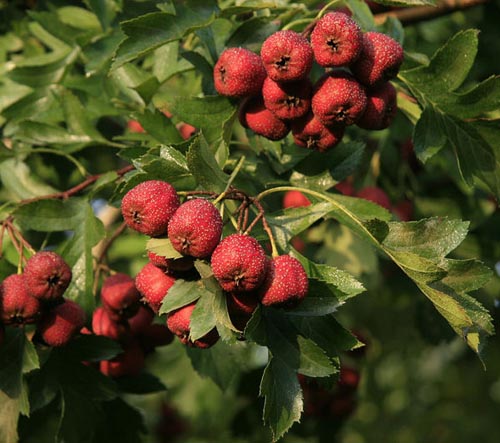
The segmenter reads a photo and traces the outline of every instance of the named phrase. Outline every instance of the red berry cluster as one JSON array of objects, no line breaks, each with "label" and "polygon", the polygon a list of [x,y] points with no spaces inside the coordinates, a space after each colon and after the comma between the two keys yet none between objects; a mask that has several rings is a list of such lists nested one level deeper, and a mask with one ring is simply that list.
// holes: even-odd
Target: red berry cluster
[{"label": "red berry cluster", "polygon": [[[369,130],[380,130],[388,127],[393,119],[397,108],[396,91],[389,80],[395,77],[403,60],[403,50],[399,43],[387,35],[376,32],[362,32],[358,24],[346,14],[341,12],[330,12],[317,21],[310,37],[310,42],[302,35],[290,30],[278,31],[267,38],[262,44],[260,56],[244,48],[230,48],[223,51],[215,65],[213,73],[215,87],[219,94],[230,97],[243,98],[239,112],[239,120],[243,126],[271,140],[283,139],[291,130],[296,145],[324,152],[339,143],[343,136],[345,127],[354,124]],[[314,62],[327,69],[325,74],[313,85],[308,77]]]},{"label": "red berry cluster", "polygon": [[[63,295],[70,283],[72,278],[71,269],[61,256],[52,251],[42,251],[35,254],[27,261],[22,274],[13,274],[4,279],[0,286],[0,317],[2,325],[7,325],[19,326],[36,323],[37,334],[47,345],[57,347],[65,345],[78,333],[85,323],[85,313],[81,307],[73,301],[64,299]],[[3,326],[0,328],[3,335]]]},{"label": "red berry cluster", "polygon": [[[128,226],[151,237],[167,236],[180,258],[166,258],[149,252],[149,261],[136,276],[135,285],[142,296],[154,312],[158,312],[162,301],[178,278],[188,279],[199,278],[193,267],[196,259],[209,261],[215,278],[226,295],[228,312],[235,327],[242,331],[259,302],[267,306],[292,308],[306,296],[308,289],[308,280],[304,269],[298,260],[286,254],[269,259],[258,241],[248,234],[239,232],[227,236],[221,240],[223,220],[215,205],[206,198],[190,198],[181,204],[174,188],[168,182],[153,180],[141,183],[127,192],[122,201],[122,214]],[[195,302],[167,314],[167,326],[184,344],[206,349],[218,340],[219,334],[215,328],[202,338],[190,341],[190,322],[192,313],[196,306]]]},{"label": "red berry cluster", "polygon": [[173,336],[166,326],[153,323],[154,313],[150,308],[141,304],[141,296],[137,289],[133,278],[125,274],[117,273],[106,278],[101,289],[101,298],[102,306],[95,310],[92,319],[92,330],[95,335],[105,336],[119,342],[124,351],[111,360],[104,360],[99,363],[99,368],[102,373],[114,377],[118,377],[126,375],[134,376],[139,374],[144,366],[145,355],[153,351],[156,347],[166,345],[172,342]]}]

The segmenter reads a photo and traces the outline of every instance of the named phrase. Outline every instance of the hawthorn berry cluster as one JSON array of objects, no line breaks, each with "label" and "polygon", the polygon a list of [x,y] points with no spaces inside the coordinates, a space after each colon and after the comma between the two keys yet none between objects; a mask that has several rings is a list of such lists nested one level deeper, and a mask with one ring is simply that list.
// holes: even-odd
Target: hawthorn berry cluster
[{"label": "hawthorn berry cluster", "polygon": [[[119,342],[124,351],[110,360],[103,360],[99,362],[99,368],[102,373],[111,377],[130,376],[138,375],[144,367],[145,356],[159,346],[167,345],[172,342],[173,336],[166,326],[153,323],[155,315],[149,307],[141,304],[141,296],[137,289],[133,278],[123,273],[117,273],[105,278],[100,293],[102,305],[94,311],[92,321],[92,330],[95,335],[104,336]],[[85,333],[92,333],[86,329]]]},{"label": "hawthorn berry cluster", "polygon": [[63,295],[70,283],[72,278],[71,269],[61,256],[51,251],[40,251],[35,254],[27,261],[22,274],[13,274],[5,278],[0,286],[0,302],[1,336],[3,332],[3,325],[21,326],[29,324],[36,324],[36,334],[46,345],[57,347],[65,345],[76,335],[85,324],[86,318],[84,310],[75,302],[64,298]]},{"label": "hawthorn berry cluster", "polygon": [[[224,223],[219,211],[209,199],[222,196],[206,194],[209,198],[202,197],[188,198],[182,204],[174,187],[166,181],[151,180],[140,183],[125,194],[122,200],[122,213],[127,226],[150,237],[168,237],[173,249],[178,252],[179,258],[168,258],[149,252],[149,261],[136,276],[135,285],[144,300],[154,312],[158,313],[163,300],[178,279],[197,280],[200,276],[194,265],[196,259],[209,262],[215,279],[226,295],[228,313],[236,329],[242,331],[258,304],[290,309],[297,305],[308,293],[308,280],[305,270],[298,260],[288,255],[282,255],[271,258],[267,257],[265,251],[255,238],[243,231],[228,235],[221,239]],[[219,334],[215,328],[201,338],[191,341],[190,336],[190,322],[196,301],[169,313],[167,317],[167,326],[184,344],[201,348],[208,348],[218,340]],[[247,209],[252,200],[236,189],[221,197],[244,201],[240,207]]]},{"label": "hawthorn berry cluster", "polygon": [[[283,139],[291,130],[295,144],[300,146],[324,152],[338,144],[343,137],[346,126],[356,124],[363,129],[376,130],[388,128],[397,111],[396,90],[389,80],[395,77],[403,60],[403,49],[394,39],[380,32],[363,32],[355,21],[344,12],[330,12],[317,21],[308,41],[303,35],[290,30],[278,31],[267,38],[262,44],[260,56],[244,48],[229,48],[223,51],[214,67],[214,85],[219,94],[230,97],[243,99],[240,105],[239,118],[241,125],[271,140]],[[313,85],[309,77],[314,61],[326,70],[325,74]]]}]

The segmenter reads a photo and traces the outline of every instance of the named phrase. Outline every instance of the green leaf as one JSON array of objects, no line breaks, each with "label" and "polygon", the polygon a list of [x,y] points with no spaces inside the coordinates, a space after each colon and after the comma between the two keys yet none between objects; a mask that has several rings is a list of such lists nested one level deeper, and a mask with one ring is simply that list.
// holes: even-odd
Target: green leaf
[{"label": "green leaf", "polygon": [[5,188],[17,199],[27,199],[50,194],[57,192],[57,190],[37,179],[27,165],[23,162],[13,159],[8,159],[0,163],[0,180]]},{"label": "green leaf", "polygon": [[293,423],[299,421],[303,408],[303,404],[302,393],[296,372],[284,362],[277,358],[271,358],[264,371],[260,387],[260,395],[265,397],[263,416],[264,422],[270,426],[273,434],[273,441],[276,441],[286,433]]},{"label": "green leaf", "polygon": [[171,103],[169,103],[169,108],[173,114],[183,121],[188,123],[201,130],[208,143],[211,144],[217,140],[224,137],[224,131],[228,130],[227,125],[229,128],[236,113],[236,108],[234,104],[225,97],[218,95],[217,96],[193,97],[178,97]]},{"label": "green leaf", "polygon": [[217,344],[207,349],[186,348],[187,353],[195,370],[202,376],[210,378],[224,391],[234,385],[238,378],[244,363],[241,359],[238,350],[234,345],[227,345],[219,340]]},{"label": "green leaf", "polygon": [[146,245],[147,250],[157,255],[171,259],[177,259],[184,257],[176,250],[175,250],[169,238],[150,238]]},{"label": "green leaf", "polygon": [[6,443],[17,443],[18,441],[17,424],[20,411],[19,408],[19,400],[10,397],[0,389],[0,441]]},{"label": "green leaf", "polygon": [[144,15],[121,23],[122,29],[127,37],[119,46],[112,69],[116,69],[124,64],[144,55],[153,50],[171,41],[178,40],[195,30],[209,25],[214,19],[218,10],[216,1],[187,0],[183,3],[176,3],[176,14],[157,12]]},{"label": "green leaf", "polygon": [[71,341],[65,348],[66,353],[76,360],[85,361],[94,361],[109,360],[123,352],[122,346],[115,341],[104,336],[90,335],[84,335],[82,334]]},{"label": "green leaf", "polygon": [[160,142],[166,145],[182,142],[182,138],[170,118],[168,118],[162,113],[157,110],[153,111],[145,110],[144,114],[134,114],[134,118],[138,120],[148,134],[150,135]]},{"label": "green leaf", "polygon": [[198,300],[190,318],[190,332],[189,337],[192,342],[204,336],[212,330],[216,325],[216,317],[213,309],[214,303],[214,298],[215,294],[205,289],[202,295]]},{"label": "green leaf", "polygon": [[207,291],[202,282],[194,281],[186,281],[179,278],[168,291],[168,296],[164,298],[162,305],[159,311],[159,315],[164,314],[180,308],[189,304],[197,300],[204,295]]},{"label": "green leaf", "polygon": [[155,376],[149,373],[143,372],[138,375],[130,376],[125,376],[119,377],[116,381],[120,391],[127,393],[134,394],[148,394],[160,392],[166,390],[165,385]]},{"label": "green leaf", "polygon": [[428,5],[435,6],[436,4],[436,0],[374,0],[374,4],[375,3],[388,6],[411,6]]},{"label": "green leaf", "polygon": [[195,138],[192,143],[186,156],[189,169],[197,181],[205,190],[219,192],[223,192],[225,189],[229,178],[221,169],[217,163],[203,134],[199,134]]},{"label": "green leaf", "polygon": [[13,399],[19,398],[22,390],[22,377],[23,363],[25,352],[25,345],[26,339],[24,332],[21,328],[7,328],[5,331],[4,341],[0,347],[0,390],[8,396]]}]

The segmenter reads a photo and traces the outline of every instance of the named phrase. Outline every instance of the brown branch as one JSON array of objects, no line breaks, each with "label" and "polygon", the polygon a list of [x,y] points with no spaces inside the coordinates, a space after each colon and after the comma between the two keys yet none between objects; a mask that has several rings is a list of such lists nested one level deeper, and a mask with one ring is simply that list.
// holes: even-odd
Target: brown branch
[{"label": "brown branch", "polygon": [[442,16],[456,11],[468,9],[480,5],[488,3],[491,0],[441,0],[436,7],[432,6],[422,6],[407,8],[402,8],[380,13],[374,15],[375,23],[380,25],[389,17],[394,17],[401,21],[405,25],[413,24]]},{"label": "brown branch", "polygon": [[[75,195],[81,191],[88,187],[97,181],[103,174],[97,174],[89,177],[82,182],[75,186],[65,191],[45,195],[23,200],[18,203],[22,205],[48,199],[67,199]],[[134,169],[134,165],[129,165],[115,172],[120,178],[128,172]]]}]

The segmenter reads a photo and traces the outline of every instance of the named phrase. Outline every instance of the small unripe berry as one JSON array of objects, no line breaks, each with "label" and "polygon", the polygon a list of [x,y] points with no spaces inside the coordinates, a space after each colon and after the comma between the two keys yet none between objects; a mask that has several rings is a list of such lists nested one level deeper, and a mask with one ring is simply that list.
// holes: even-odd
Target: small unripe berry
[{"label": "small unripe berry", "polygon": [[291,30],[285,30],[274,33],[265,40],[262,45],[260,54],[269,78],[275,81],[280,82],[296,81],[307,77],[312,67],[313,59],[313,51],[307,39],[301,35]]},{"label": "small unripe berry", "polygon": [[211,262],[214,275],[223,289],[228,292],[248,292],[256,290],[262,283],[265,276],[267,263],[265,252],[256,239],[248,235],[238,234],[232,234],[222,240],[212,254]]},{"label": "small unripe berry", "polygon": [[385,192],[381,189],[377,187],[372,186],[368,186],[363,188],[357,192],[356,196],[375,203],[389,210],[391,207],[391,203],[389,198]]},{"label": "small unripe berry", "polygon": [[127,127],[130,132],[135,133],[144,133],[145,131],[141,124],[138,121],[134,120],[129,120],[127,123]]},{"label": "small unripe berry", "polygon": [[343,126],[327,126],[320,121],[313,113],[309,113],[309,114],[293,123],[292,128],[292,132],[295,144],[302,147],[319,151],[320,152],[325,152],[333,148],[342,140],[345,130]]},{"label": "small unripe berry", "polygon": [[220,214],[216,207],[209,201],[201,198],[197,198],[187,201],[180,206],[174,214],[171,219],[168,226],[168,236],[174,248],[182,254],[198,258],[204,258],[210,256],[220,240],[223,226],[223,222]]},{"label": "small unripe berry", "polygon": [[195,128],[195,127],[187,123],[180,123],[177,128],[181,136],[184,140],[187,140],[197,133],[197,128]]},{"label": "small unripe berry", "polygon": [[32,256],[27,262],[23,271],[24,277],[28,290],[32,296],[41,300],[55,300],[61,298],[71,281],[72,277],[71,269],[61,256],[54,252],[50,251],[41,251]]},{"label": "small unripe berry", "polygon": [[346,14],[339,12],[331,12],[322,17],[316,24],[311,34],[311,44],[316,61],[322,66],[327,67],[331,67],[349,65],[355,61],[360,55],[362,47],[362,33],[358,24]]},{"label": "small unripe berry", "polygon": [[64,302],[45,312],[37,326],[37,329],[45,343],[50,346],[57,347],[64,346],[85,326],[86,316],[84,311],[79,304],[71,300],[65,300]]},{"label": "small unripe berry", "polygon": [[293,308],[303,300],[307,294],[308,290],[308,280],[307,275],[301,263],[296,259],[288,255],[281,255],[273,258],[270,262],[265,280],[260,290],[261,303],[266,306],[270,306],[288,308]]},{"label": "small unripe berry", "polygon": [[257,96],[246,99],[241,103],[239,111],[239,120],[242,126],[251,130],[257,134],[274,141],[283,139],[288,134],[290,130],[289,126],[282,120],[278,118],[270,111],[265,107],[262,96]]},{"label": "small unripe berry", "polygon": [[29,294],[25,280],[23,275],[13,274],[4,279],[0,286],[0,321],[7,325],[21,325],[34,323],[39,315],[41,307],[39,300],[33,297]]},{"label": "small unripe berry", "polygon": [[242,48],[230,48],[223,51],[215,65],[213,70],[215,88],[219,94],[231,97],[242,97],[255,95],[259,93],[266,74],[261,58],[256,54],[249,50]]},{"label": "small unripe berry", "polygon": [[267,77],[263,84],[262,93],[265,107],[273,113],[277,118],[285,120],[292,120],[301,117],[307,113],[310,108],[312,92],[312,85],[309,79],[305,79],[293,82],[281,83],[276,82]]},{"label": "small unripe berry", "polygon": [[122,211],[123,217],[128,226],[133,229],[144,234],[154,237],[167,234],[167,228],[169,220],[180,204],[177,194],[173,186],[166,182],[158,180],[149,180],[139,184],[126,193],[122,200]]},{"label": "small unripe berry", "polygon": [[168,291],[175,282],[175,278],[169,275],[168,275],[159,268],[148,262],[137,275],[135,279],[135,283],[137,288],[151,308],[154,312],[158,312],[162,302]]},{"label": "small unripe berry", "polygon": [[327,126],[332,125],[350,125],[355,123],[362,115],[366,108],[367,100],[364,88],[358,83],[354,77],[344,72],[332,72],[323,76],[315,86],[311,105],[313,113],[321,122]]},{"label": "small unripe berry", "polygon": [[106,307],[122,318],[128,318],[136,314],[136,313],[139,308],[141,296],[135,285],[134,279],[127,275],[122,273],[117,273],[106,278],[101,289],[101,300]]},{"label": "small unripe berry", "polygon": [[190,324],[191,316],[197,303],[192,303],[187,305],[168,314],[167,321],[167,325],[171,332],[177,336],[183,344],[193,347],[203,348],[201,349],[209,348],[217,342],[219,338],[219,334],[215,328],[204,336],[194,341],[194,342],[189,339],[190,329]]},{"label": "small unripe berry", "polygon": [[282,204],[283,208],[293,208],[306,207],[311,204],[310,200],[300,191],[292,190],[294,191],[287,191],[284,195]]},{"label": "small unripe berry", "polygon": [[355,123],[362,128],[372,130],[381,130],[390,126],[396,114],[397,108],[397,95],[396,90],[390,82],[386,82],[380,86],[371,90],[367,91],[367,105],[365,111],[360,119]]},{"label": "small unripe berry", "polygon": [[358,59],[351,67],[353,73],[359,81],[365,85],[372,86],[386,82],[396,76],[403,61],[404,54],[403,49],[399,43],[387,35],[377,32],[368,32],[363,35],[363,45],[361,53]]}]

